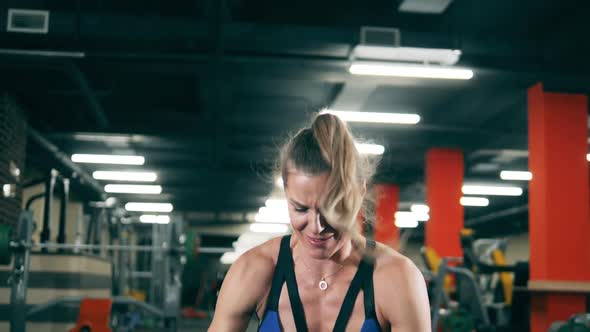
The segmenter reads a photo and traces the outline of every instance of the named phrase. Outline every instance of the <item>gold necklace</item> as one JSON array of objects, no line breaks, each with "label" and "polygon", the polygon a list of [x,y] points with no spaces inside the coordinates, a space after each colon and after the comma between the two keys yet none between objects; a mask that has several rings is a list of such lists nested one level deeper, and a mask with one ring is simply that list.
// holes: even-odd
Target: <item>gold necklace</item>
[{"label": "gold necklace", "polygon": [[[344,266],[345,265],[340,265],[340,266],[337,270],[330,274],[322,277],[320,277],[320,281],[318,282],[318,286],[320,290],[324,291],[328,288],[328,284],[326,280],[326,278],[330,277],[334,275],[340,271]],[[313,272],[307,265],[302,258],[300,260],[304,266],[309,272],[313,273]]]}]

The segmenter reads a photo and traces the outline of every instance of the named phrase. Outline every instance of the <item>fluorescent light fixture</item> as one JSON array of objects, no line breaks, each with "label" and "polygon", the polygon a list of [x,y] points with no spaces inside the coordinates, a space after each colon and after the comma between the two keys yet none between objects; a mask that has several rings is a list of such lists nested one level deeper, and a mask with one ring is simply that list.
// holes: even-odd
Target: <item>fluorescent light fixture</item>
[{"label": "fluorescent light fixture", "polygon": [[406,63],[410,62],[423,64],[425,63],[450,66],[456,64],[459,60],[462,54],[461,50],[451,49],[423,48],[411,47],[401,47],[381,46],[361,44],[355,47],[353,51],[353,58],[357,60],[383,61],[396,62],[402,62]]},{"label": "fluorescent light fixture", "polygon": [[289,214],[287,209],[277,208],[261,207],[255,217],[255,222],[266,223],[272,223],[289,224],[290,222]]},{"label": "fluorescent light fixture", "polygon": [[128,211],[151,212],[163,212],[165,213],[173,211],[173,205],[169,203],[154,203],[134,202],[130,202],[125,205],[125,209]]},{"label": "fluorescent light fixture", "polygon": [[501,171],[500,176],[501,180],[513,180],[530,181],[532,178],[532,173],[527,171]]},{"label": "fluorescent light fixture", "polygon": [[355,143],[355,145],[359,154],[379,155],[383,154],[385,149],[383,145]]},{"label": "fluorescent light fixture", "polygon": [[233,264],[239,257],[241,254],[242,253],[234,252],[226,252],[221,256],[220,261],[222,264],[227,265]]},{"label": "fluorescent light fixture", "polygon": [[474,74],[472,70],[463,68],[439,66],[437,65],[425,65],[407,64],[395,63],[373,62],[366,62],[356,62],[351,65],[349,69],[349,73],[356,75],[386,76],[422,78],[443,79],[450,79],[467,80],[472,78]]},{"label": "fluorescent light fixture", "polygon": [[484,185],[463,185],[462,190],[463,194],[470,195],[484,195],[507,196],[520,196],[523,192],[522,188],[513,186],[506,186]]},{"label": "fluorescent light fixture", "polygon": [[288,225],[283,224],[261,223],[254,223],[250,225],[250,231],[257,233],[287,233],[288,229],[289,229]]},{"label": "fluorescent light fixture", "polygon": [[418,221],[415,214],[409,211],[399,211],[395,213],[395,226],[399,228],[416,228],[418,225]]},{"label": "fluorescent light fixture", "polygon": [[105,192],[110,193],[120,193],[143,194],[160,194],[162,191],[162,187],[159,185],[133,185],[113,184],[109,184],[104,187]]},{"label": "fluorescent light fixture", "polygon": [[489,205],[489,199],[481,197],[461,197],[460,200],[460,204],[463,206],[469,206],[484,207]]},{"label": "fluorescent light fixture", "polygon": [[405,12],[421,14],[442,14],[447,8],[452,1],[453,0],[435,0],[437,1],[429,0],[403,0],[397,9],[401,12]]},{"label": "fluorescent light fixture", "polygon": [[271,239],[274,235],[266,233],[260,233],[246,232],[241,234],[238,238],[232,245],[237,252],[244,252]]},{"label": "fluorescent light fixture", "polygon": [[170,216],[166,215],[141,215],[139,219],[141,223],[145,223],[168,224],[170,221]]},{"label": "fluorescent light fixture", "polygon": [[395,226],[399,228],[414,228],[418,227],[418,223],[419,224],[417,220],[406,220],[404,219],[400,220],[396,219],[395,222]]},{"label": "fluorescent light fixture", "polygon": [[428,214],[430,211],[429,206],[428,206],[424,204],[412,204],[410,208],[411,211],[415,213],[423,213]]},{"label": "fluorescent light fixture", "polygon": [[157,180],[157,174],[153,172],[145,172],[123,171],[96,171],[92,174],[94,179],[101,180],[125,181],[144,182],[153,182]]},{"label": "fluorescent light fixture", "polygon": [[416,219],[416,220],[424,222],[429,220],[430,218],[429,214],[428,213],[418,212],[412,212],[414,215]]},{"label": "fluorescent light fixture", "polygon": [[89,154],[73,154],[71,158],[73,162],[82,163],[114,164],[135,165],[143,165],[145,162],[145,158],[142,156],[128,155],[111,155]]},{"label": "fluorescent light fixture", "polygon": [[283,209],[284,211],[288,211],[288,204],[286,199],[268,198],[265,202],[266,207],[272,208],[275,209]]},{"label": "fluorescent light fixture", "polygon": [[420,120],[420,116],[416,114],[392,113],[363,112],[351,111],[340,111],[327,109],[320,112],[321,115],[326,113],[335,115],[345,122],[354,122],[377,123],[400,124],[417,124]]}]

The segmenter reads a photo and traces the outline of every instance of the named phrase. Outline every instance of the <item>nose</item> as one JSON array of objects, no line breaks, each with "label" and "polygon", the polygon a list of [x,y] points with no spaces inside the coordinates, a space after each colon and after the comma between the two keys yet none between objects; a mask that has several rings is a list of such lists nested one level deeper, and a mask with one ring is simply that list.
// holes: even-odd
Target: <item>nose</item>
[{"label": "nose", "polygon": [[309,215],[309,221],[308,226],[311,227],[311,230],[313,234],[319,234],[326,229],[326,225],[319,211],[315,210],[316,211],[312,211]]}]

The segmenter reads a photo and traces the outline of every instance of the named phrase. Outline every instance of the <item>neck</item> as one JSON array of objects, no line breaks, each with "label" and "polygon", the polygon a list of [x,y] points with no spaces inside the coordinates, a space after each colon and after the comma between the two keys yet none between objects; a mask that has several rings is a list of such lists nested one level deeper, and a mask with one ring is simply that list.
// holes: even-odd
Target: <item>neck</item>
[{"label": "neck", "polygon": [[355,253],[360,251],[358,249],[364,247],[364,238],[360,238],[348,238],[338,250],[329,257],[323,258],[316,258],[312,257],[306,252],[306,248],[302,245],[296,245],[294,252],[296,256],[295,260],[302,260],[304,267],[315,272],[322,277],[330,274],[342,268],[343,265],[352,264],[356,265],[358,259],[361,257]]}]

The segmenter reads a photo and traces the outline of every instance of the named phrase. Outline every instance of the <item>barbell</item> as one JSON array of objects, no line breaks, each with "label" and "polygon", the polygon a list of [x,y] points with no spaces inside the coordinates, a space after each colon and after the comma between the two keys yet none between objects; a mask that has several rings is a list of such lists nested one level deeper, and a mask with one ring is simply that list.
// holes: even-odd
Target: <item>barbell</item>
[{"label": "barbell", "polygon": [[180,236],[178,240],[179,245],[171,245],[165,242],[162,246],[134,245],[75,244],[47,243],[36,243],[11,240],[12,236],[12,229],[9,225],[2,224],[0,227],[0,264],[5,265],[10,264],[12,252],[15,252],[36,249],[63,249],[92,250],[148,252],[164,252],[172,254],[184,255],[187,260],[194,260],[199,253],[222,254],[233,250],[232,248],[212,247],[200,247],[196,240],[197,238],[195,232],[188,232]]}]

